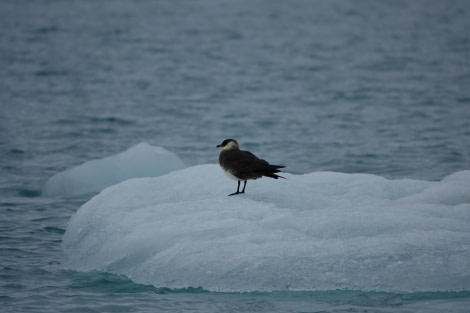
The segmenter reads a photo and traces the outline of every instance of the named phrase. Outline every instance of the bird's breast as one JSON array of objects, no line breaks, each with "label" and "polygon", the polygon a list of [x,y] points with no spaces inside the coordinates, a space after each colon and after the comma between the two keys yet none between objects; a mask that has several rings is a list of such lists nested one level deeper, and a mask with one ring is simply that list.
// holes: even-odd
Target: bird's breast
[{"label": "bird's breast", "polygon": [[240,180],[240,179],[233,175],[230,171],[225,168],[222,167],[224,174],[228,176],[230,178],[237,181]]}]

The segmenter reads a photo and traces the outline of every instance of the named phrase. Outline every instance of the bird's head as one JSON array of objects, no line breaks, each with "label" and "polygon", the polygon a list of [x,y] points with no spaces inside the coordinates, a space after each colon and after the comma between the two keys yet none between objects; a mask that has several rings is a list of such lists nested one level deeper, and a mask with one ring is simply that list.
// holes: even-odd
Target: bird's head
[{"label": "bird's head", "polygon": [[225,139],[221,144],[217,145],[217,147],[221,147],[223,151],[224,150],[239,150],[239,146],[236,140],[232,139]]}]

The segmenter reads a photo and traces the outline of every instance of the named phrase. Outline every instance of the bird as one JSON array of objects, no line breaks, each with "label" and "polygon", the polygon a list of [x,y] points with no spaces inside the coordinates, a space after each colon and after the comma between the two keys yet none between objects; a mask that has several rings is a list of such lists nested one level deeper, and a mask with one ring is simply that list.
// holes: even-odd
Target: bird
[{"label": "bird", "polygon": [[[264,176],[276,179],[281,178],[286,178],[276,174],[280,172],[280,168],[286,167],[282,165],[275,165],[269,164],[266,160],[258,158],[258,157],[249,151],[240,150],[238,142],[233,139],[225,139],[221,144],[217,145],[217,148],[222,148],[219,157],[219,163],[225,174],[231,178],[238,181],[237,191],[228,195],[229,196],[243,194],[248,180],[254,180]],[[244,185],[242,191],[240,191],[240,185],[241,181],[244,181]]]}]

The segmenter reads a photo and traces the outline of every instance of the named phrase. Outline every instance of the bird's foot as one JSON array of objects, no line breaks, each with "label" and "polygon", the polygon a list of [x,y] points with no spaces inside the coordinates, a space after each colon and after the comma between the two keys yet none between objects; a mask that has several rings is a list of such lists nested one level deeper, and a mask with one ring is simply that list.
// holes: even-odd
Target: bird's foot
[{"label": "bird's foot", "polygon": [[235,192],[231,194],[227,195],[230,196],[231,196],[244,193],[244,191],[240,192],[238,191],[236,192]]}]

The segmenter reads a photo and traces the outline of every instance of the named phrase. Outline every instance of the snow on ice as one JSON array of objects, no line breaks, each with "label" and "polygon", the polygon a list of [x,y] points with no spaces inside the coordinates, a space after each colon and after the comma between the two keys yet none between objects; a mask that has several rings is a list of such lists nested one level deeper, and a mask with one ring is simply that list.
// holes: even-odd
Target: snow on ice
[{"label": "snow on ice", "polygon": [[70,220],[63,238],[64,267],[80,271],[101,271],[124,275],[138,283],[170,288],[200,287],[214,291],[332,290],[341,289],[394,291],[469,290],[470,284],[470,171],[457,172],[439,181],[425,181],[408,179],[390,180],[370,174],[347,174],[331,172],[317,172],[301,175],[285,174],[286,180],[274,180],[267,178],[248,182],[245,194],[227,197],[237,186],[223,174],[217,164],[195,166],[172,172],[159,177],[131,179],[106,189],[82,206]]}]

